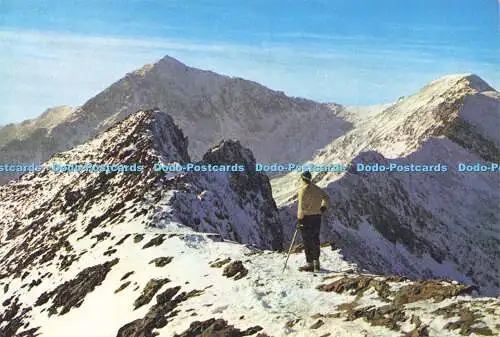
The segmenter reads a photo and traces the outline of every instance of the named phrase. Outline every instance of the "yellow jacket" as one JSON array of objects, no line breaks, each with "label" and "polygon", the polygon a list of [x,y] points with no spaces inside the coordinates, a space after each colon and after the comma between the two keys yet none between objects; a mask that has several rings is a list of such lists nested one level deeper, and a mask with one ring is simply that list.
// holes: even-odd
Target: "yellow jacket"
[{"label": "yellow jacket", "polygon": [[321,214],[320,208],[323,206],[328,207],[329,196],[321,188],[316,185],[312,183],[308,184],[303,182],[298,192],[298,204],[297,219],[302,220],[305,215],[312,215]]}]

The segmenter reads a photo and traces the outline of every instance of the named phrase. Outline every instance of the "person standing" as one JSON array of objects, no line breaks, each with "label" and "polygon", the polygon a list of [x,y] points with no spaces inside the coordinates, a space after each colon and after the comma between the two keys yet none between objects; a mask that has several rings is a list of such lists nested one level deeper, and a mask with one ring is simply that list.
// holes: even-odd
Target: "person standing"
[{"label": "person standing", "polygon": [[329,198],[326,192],[312,182],[312,177],[310,171],[306,171],[301,174],[301,185],[298,191],[297,229],[301,232],[307,264],[299,268],[300,271],[307,271],[316,272],[320,271],[320,265],[319,261],[320,253],[320,237],[321,219],[322,215],[326,210],[328,206]]}]

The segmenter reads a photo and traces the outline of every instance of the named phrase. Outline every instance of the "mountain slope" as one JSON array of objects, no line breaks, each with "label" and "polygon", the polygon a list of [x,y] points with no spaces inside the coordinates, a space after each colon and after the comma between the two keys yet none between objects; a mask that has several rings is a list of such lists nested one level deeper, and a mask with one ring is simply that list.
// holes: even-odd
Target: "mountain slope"
[{"label": "mountain slope", "polygon": [[[447,76],[430,84],[414,95],[399,101],[378,114],[368,116],[360,121],[356,128],[325,147],[311,162],[318,164],[329,163],[355,164],[350,172],[332,173],[318,173],[314,178],[320,186],[326,187],[333,200],[322,233],[323,240],[332,242],[346,252],[350,260],[373,272],[402,274],[414,278],[444,277],[480,286],[480,292],[498,296],[500,273],[498,262],[500,242],[500,177],[498,172],[481,172],[471,173],[457,172],[456,168],[459,163],[500,162],[500,96],[496,91],[475,75]],[[273,181],[273,191],[285,221],[292,222],[295,210],[294,194],[297,176],[293,173]],[[448,166],[448,172],[355,172],[359,163],[384,165],[439,164]]]},{"label": "mountain slope", "polygon": [[27,120],[18,124],[11,124],[0,126],[0,147],[4,146],[8,143],[14,140],[22,140],[27,138],[38,131],[43,130],[48,133],[56,126],[65,120],[73,113],[74,109],[67,106],[61,106],[49,109],[48,109],[41,114],[38,118]]},{"label": "mountain slope", "polygon": [[[5,231],[4,237],[8,242],[23,233],[49,230],[48,221],[57,227],[64,223],[76,221],[88,235],[96,228],[119,222],[125,222],[160,227],[171,220],[177,220],[196,229],[220,234],[230,239],[254,243],[267,248],[280,248],[280,230],[276,206],[272,198],[269,180],[262,174],[250,171],[238,172],[178,172],[165,174],[154,169],[155,164],[172,164],[185,165],[191,161],[187,151],[187,140],[168,114],[157,111],[140,111],[87,143],[51,157],[41,172],[27,174],[0,189],[3,217],[0,228]],[[254,156],[237,142],[226,141],[210,151],[204,158],[203,163],[255,165]],[[143,170],[134,172],[55,172],[54,167],[63,164],[97,164],[143,166]],[[47,246],[47,242],[39,241],[36,245]],[[64,212],[62,217],[56,214]]]},{"label": "mountain slope", "polygon": [[[0,228],[3,233],[0,249],[0,336],[116,336],[120,337],[159,336],[298,336],[319,336],[334,332],[339,336],[399,336],[403,333],[436,336],[458,336],[463,330],[492,335],[499,331],[499,302],[492,298],[478,298],[475,287],[440,281],[411,282],[401,277],[386,277],[359,273],[356,265],[347,261],[344,253],[325,247],[322,252],[323,272],[315,276],[295,271],[304,258],[297,249],[290,259],[288,269],[282,273],[285,254],[264,249],[282,249],[283,237],[268,178],[251,170],[255,165],[253,154],[236,141],[223,141],[205,154],[199,164],[243,164],[247,170],[240,172],[193,172],[161,173],[151,169],[156,164],[187,164],[190,160],[186,138],[170,116],[159,111],[139,111],[95,138],[71,150],[51,157],[41,172],[23,175],[20,179],[0,187]],[[141,172],[55,173],[52,164],[101,163],[145,166]]]},{"label": "mountain slope", "polygon": [[[336,114],[343,109],[335,104],[325,105],[304,99],[288,97],[281,92],[271,90],[254,82],[220,75],[212,72],[189,67],[168,56],[159,61],[128,74],[72,112],[71,116],[53,128],[49,134],[38,132],[29,137],[0,146],[0,159],[5,162],[42,162],[52,154],[63,151],[81,143],[105,130],[137,110],[156,108],[170,113],[176,122],[190,140],[189,149],[191,156],[196,160],[200,159],[204,152],[224,139],[239,139],[242,145],[251,149],[258,161],[300,161],[308,158],[313,151],[324,146],[350,128],[350,124]],[[0,183],[17,175],[0,175]]]},{"label": "mountain slope", "polygon": [[[75,254],[85,252],[78,263],[61,272],[55,265],[34,266],[23,280],[4,278],[1,282],[9,285],[7,292],[0,297],[7,305],[3,315],[10,315],[13,320],[1,320],[0,333],[10,333],[13,326],[23,326],[17,333],[28,331],[26,335],[87,337],[116,336],[121,337],[157,335],[161,337],[182,336],[281,336],[322,336],[329,333],[338,336],[429,336],[458,336],[472,332],[478,335],[494,335],[499,332],[500,303],[494,298],[472,298],[473,288],[447,282],[411,282],[399,277],[383,277],[366,274],[355,274],[339,253],[324,248],[322,258],[329,273],[317,277],[295,271],[303,258],[302,254],[292,254],[287,272],[281,273],[284,254],[250,249],[239,244],[211,241],[202,234],[173,235],[166,233],[122,231],[118,226],[95,234],[103,239],[94,246],[97,240],[84,239],[73,245]],[[165,239],[159,245],[152,245],[158,238]],[[109,256],[109,247],[116,251]]]}]

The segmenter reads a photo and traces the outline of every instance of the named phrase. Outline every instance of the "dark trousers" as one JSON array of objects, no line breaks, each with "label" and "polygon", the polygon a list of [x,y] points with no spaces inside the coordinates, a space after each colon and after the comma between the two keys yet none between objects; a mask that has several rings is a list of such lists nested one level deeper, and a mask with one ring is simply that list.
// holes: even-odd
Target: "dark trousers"
[{"label": "dark trousers", "polygon": [[304,227],[301,232],[304,248],[307,263],[313,263],[313,261],[319,259],[320,253],[320,237],[321,219],[321,215],[307,215],[303,217],[302,223]]}]

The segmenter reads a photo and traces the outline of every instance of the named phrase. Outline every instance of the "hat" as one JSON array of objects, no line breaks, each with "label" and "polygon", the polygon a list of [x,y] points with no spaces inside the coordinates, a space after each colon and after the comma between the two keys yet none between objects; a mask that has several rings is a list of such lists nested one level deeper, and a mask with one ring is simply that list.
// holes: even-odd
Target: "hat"
[{"label": "hat", "polygon": [[309,171],[305,171],[301,174],[301,178],[306,181],[309,182],[311,181],[312,177],[311,173]]}]

